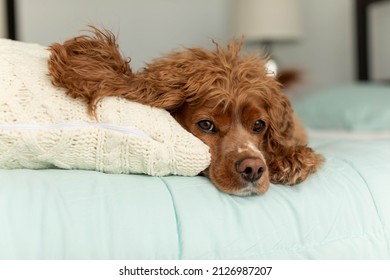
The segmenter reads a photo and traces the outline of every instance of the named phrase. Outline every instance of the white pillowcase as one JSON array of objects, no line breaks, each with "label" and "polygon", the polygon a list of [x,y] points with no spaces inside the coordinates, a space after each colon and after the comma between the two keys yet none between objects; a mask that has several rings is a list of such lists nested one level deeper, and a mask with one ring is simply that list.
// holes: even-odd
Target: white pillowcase
[{"label": "white pillowcase", "polygon": [[38,45],[0,39],[0,168],[29,168],[33,169],[50,168],[77,169],[95,170],[110,173],[142,173],[157,176],[172,174],[190,176],[196,175],[209,166],[210,156],[208,147],[197,138],[182,128],[167,111],[133,102],[117,97],[107,97],[97,104],[97,120],[91,118],[87,113],[87,106],[84,102],[67,96],[65,90],[52,85],[47,68],[47,60],[50,54],[46,48]]}]

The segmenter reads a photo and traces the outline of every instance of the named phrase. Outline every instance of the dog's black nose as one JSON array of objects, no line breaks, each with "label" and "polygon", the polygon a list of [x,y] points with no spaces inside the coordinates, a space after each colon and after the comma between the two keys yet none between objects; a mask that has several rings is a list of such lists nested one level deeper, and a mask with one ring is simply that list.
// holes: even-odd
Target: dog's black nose
[{"label": "dog's black nose", "polygon": [[243,179],[249,182],[253,182],[259,180],[266,169],[265,163],[259,158],[245,158],[245,159],[238,161],[236,165],[236,169]]}]

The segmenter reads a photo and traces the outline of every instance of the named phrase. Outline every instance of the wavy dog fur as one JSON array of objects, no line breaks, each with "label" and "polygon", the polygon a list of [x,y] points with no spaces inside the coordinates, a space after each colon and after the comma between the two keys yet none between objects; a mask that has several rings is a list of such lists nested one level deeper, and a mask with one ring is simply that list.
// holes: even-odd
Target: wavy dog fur
[{"label": "wavy dog fur", "polygon": [[140,103],[165,109],[169,111],[183,127],[205,142],[210,147],[211,157],[210,168],[204,172],[220,190],[231,194],[246,195],[252,193],[264,193],[268,188],[270,182],[291,185],[301,182],[318,169],[324,159],[307,146],[304,131],[297,121],[290,103],[286,96],[281,92],[279,84],[273,78],[268,76],[264,66],[266,61],[257,55],[240,55],[242,41],[232,40],[225,49],[215,43],[215,51],[202,48],[190,48],[172,52],[154,60],[137,73],[133,73],[129,65],[129,60],[124,58],[120,52],[114,35],[109,31],[93,28],[92,34],[72,38],[61,44],[56,43],[50,46],[51,56],[48,63],[54,85],[67,89],[68,94],[76,98],[83,98],[88,104],[89,112],[93,115],[97,101],[107,96],[120,96]]}]

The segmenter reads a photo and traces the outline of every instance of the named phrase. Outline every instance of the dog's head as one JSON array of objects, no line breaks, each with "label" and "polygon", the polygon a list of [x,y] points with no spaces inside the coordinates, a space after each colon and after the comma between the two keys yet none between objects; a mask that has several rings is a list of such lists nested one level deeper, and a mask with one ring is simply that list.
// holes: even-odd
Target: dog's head
[{"label": "dog's head", "polygon": [[171,53],[149,64],[138,77],[142,79],[149,79],[151,87],[157,90],[162,107],[168,109],[181,125],[208,145],[211,153],[211,165],[205,173],[221,191],[239,195],[247,195],[253,193],[261,194],[267,191],[270,182],[292,185],[300,182],[317,169],[323,159],[295,138],[296,130],[292,109],[288,99],[281,91],[279,85],[272,76],[267,75],[264,59],[256,55],[239,56],[241,43],[233,40],[225,50],[216,44],[216,51],[211,51],[201,48],[193,48]]}]

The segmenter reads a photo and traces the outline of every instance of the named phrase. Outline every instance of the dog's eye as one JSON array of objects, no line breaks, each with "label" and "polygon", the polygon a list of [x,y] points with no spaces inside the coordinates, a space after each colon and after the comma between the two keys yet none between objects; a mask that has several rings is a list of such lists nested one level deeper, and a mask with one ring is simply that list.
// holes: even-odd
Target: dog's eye
[{"label": "dog's eye", "polygon": [[209,120],[202,120],[197,123],[197,124],[199,128],[205,132],[209,133],[213,133],[216,132],[215,125]]},{"label": "dog's eye", "polygon": [[266,127],[266,123],[262,120],[261,119],[257,120],[254,124],[253,128],[253,132],[257,134],[257,133],[261,133],[265,128]]}]

